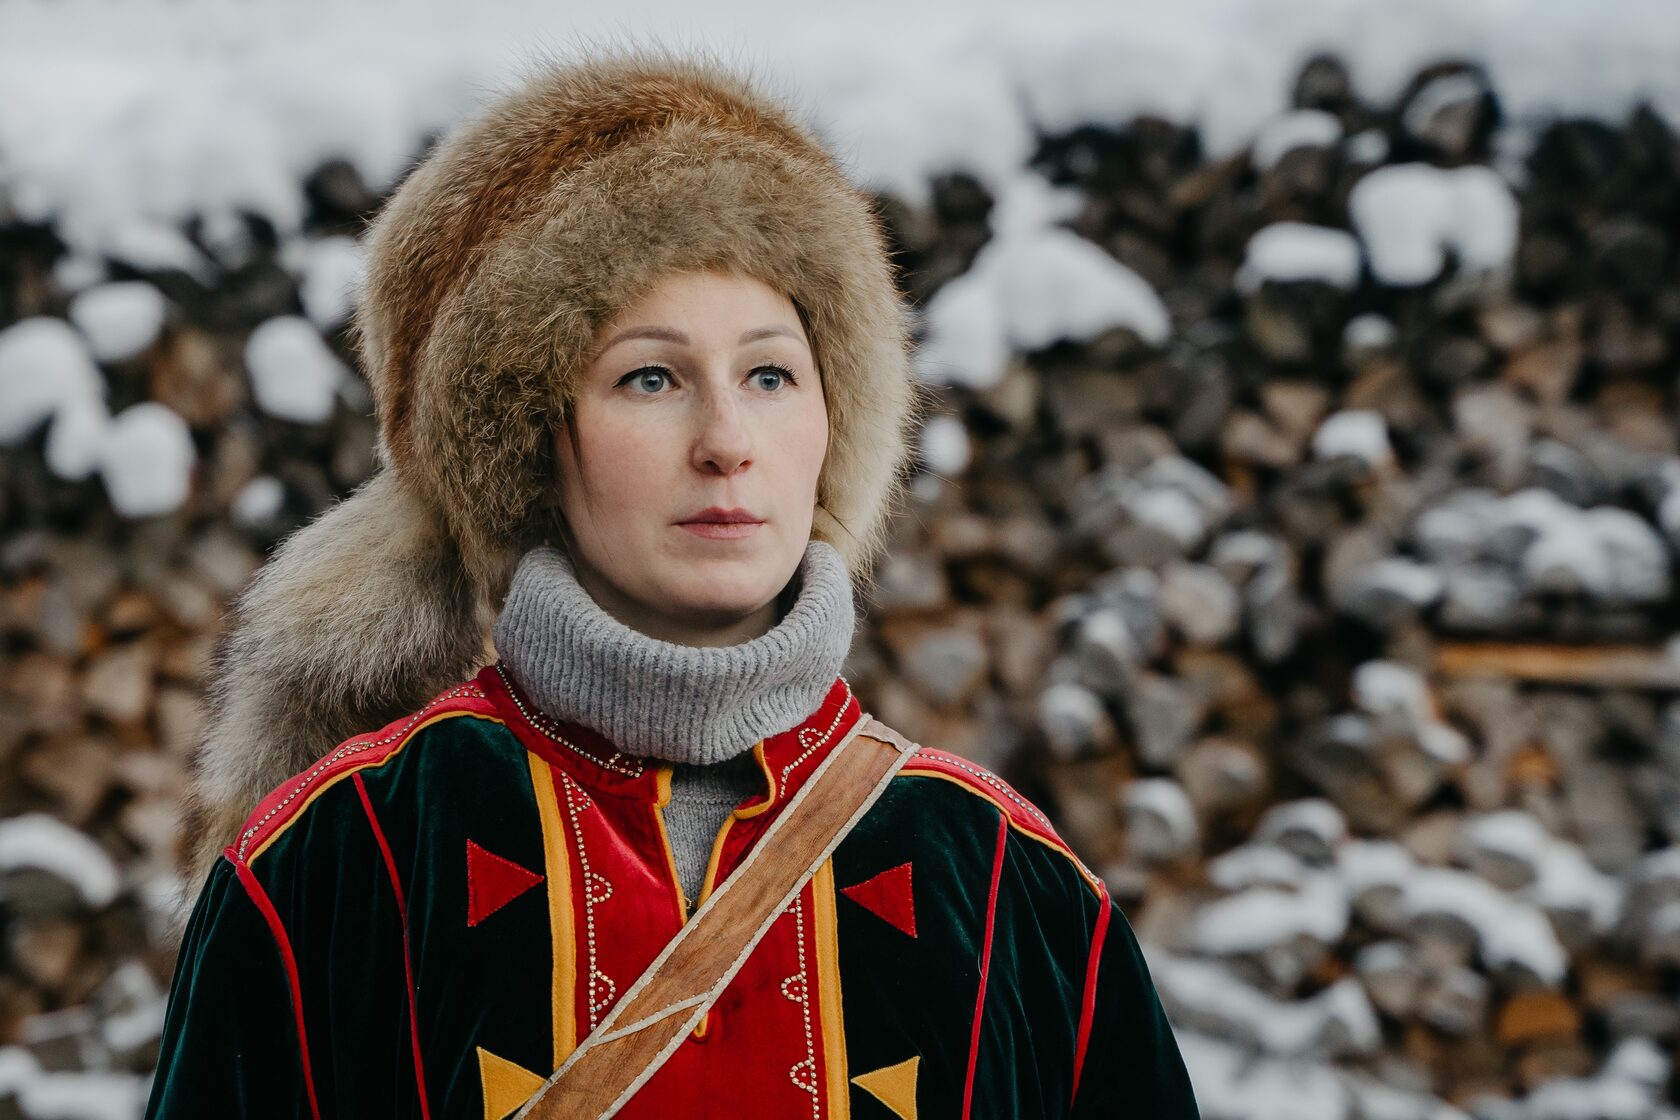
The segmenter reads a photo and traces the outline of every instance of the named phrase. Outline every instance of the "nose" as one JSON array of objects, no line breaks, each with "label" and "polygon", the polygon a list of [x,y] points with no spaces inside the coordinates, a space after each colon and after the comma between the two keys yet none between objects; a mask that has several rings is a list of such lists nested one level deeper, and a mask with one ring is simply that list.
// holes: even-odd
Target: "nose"
[{"label": "nose", "polygon": [[751,435],[742,415],[740,404],[731,392],[714,390],[702,394],[698,431],[693,443],[692,462],[702,472],[715,472],[725,476],[731,475],[750,463]]}]

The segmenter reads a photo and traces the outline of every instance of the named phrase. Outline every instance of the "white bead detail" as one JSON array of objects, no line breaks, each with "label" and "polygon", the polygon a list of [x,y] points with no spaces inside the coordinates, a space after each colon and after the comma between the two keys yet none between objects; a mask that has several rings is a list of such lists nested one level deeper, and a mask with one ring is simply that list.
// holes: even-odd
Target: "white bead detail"
[{"label": "white bead detail", "polygon": [[[615,750],[611,759],[604,760],[584,750],[563,736],[557,726],[542,711],[525,706],[518,691],[504,669],[502,663],[498,661],[495,667],[515,705],[530,725],[548,738],[595,764],[631,777],[640,777],[644,771],[643,763]],[[628,761],[634,761],[634,769],[622,764]]]},{"label": "white bead detail", "polygon": [[[590,1013],[590,1029],[595,1027],[601,1013],[611,1006],[617,995],[616,983],[598,967],[594,907],[611,897],[613,886],[605,877],[591,871],[578,812],[592,804],[586,793],[566,773],[557,770],[565,792],[566,806],[583,874],[588,972],[587,1001]],[[597,897],[596,884],[605,888],[605,892]]]},{"label": "white bead detail", "polygon": [[348,740],[329,755],[322,759],[304,775],[282,800],[273,806],[255,823],[241,833],[238,851],[239,858],[244,859],[249,841],[270,819],[283,810],[323,772],[344,757],[399,740],[435,708],[446,701],[462,696],[484,699],[486,694],[474,684],[462,684],[439,695],[418,711],[397,731],[376,739]]}]

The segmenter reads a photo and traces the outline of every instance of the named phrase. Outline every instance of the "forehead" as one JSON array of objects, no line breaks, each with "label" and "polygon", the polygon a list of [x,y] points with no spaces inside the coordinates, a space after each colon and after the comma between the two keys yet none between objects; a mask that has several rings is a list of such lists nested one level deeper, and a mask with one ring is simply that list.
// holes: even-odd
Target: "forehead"
[{"label": "forehead", "polygon": [[645,339],[685,345],[704,339],[737,345],[781,337],[808,345],[809,334],[805,313],[793,299],[757,278],[739,273],[706,270],[666,274],[597,328],[594,335],[591,353],[598,355],[626,341]]}]

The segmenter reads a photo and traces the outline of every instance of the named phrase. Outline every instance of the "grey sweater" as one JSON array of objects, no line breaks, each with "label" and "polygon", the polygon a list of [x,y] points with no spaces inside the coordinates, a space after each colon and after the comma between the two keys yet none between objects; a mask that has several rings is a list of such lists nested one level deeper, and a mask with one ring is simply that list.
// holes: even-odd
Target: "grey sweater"
[{"label": "grey sweater", "polygon": [[838,552],[825,542],[810,541],[789,587],[792,599],[775,627],[749,641],[726,647],[693,647],[655,639],[625,625],[601,608],[580,584],[564,551],[544,544],[522,557],[492,636],[506,671],[550,718],[591,726],[627,753],[672,763],[671,799],[664,812],[681,886],[690,901],[697,896],[717,831],[736,806],[764,788],[764,779],[750,751],[759,740],[796,726],[817,708],[842,669],[856,625],[850,577]]}]

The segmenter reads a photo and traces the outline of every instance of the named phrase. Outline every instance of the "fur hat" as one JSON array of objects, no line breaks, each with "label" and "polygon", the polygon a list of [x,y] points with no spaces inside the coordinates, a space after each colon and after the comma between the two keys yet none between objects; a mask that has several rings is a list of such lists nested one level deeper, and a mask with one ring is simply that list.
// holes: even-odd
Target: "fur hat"
[{"label": "fur hat", "polygon": [[376,404],[378,470],[352,495],[285,539],[232,607],[212,660],[206,732],[188,758],[184,808],[187,904],[252,808],[268,791],[354,734],[384,726],[491,661],[488,636],[520,557],[543,538],[554,481],[552,439],[595,331],[669,271],[714,267],[750,275],[791,296],[808,328],[826,400],[830,432],[812,533],[838,550],[864,592],[890,516],[901,500],[911,437],[926,401],[909,372],[910,314],[897,290],[883,234],[867,200],[790,109],[717,61],[663,49],[612,47],[571,63],[544,62],[515,90],[445,137],[389,198],[366,234],[367,274],[351,331]]}]

